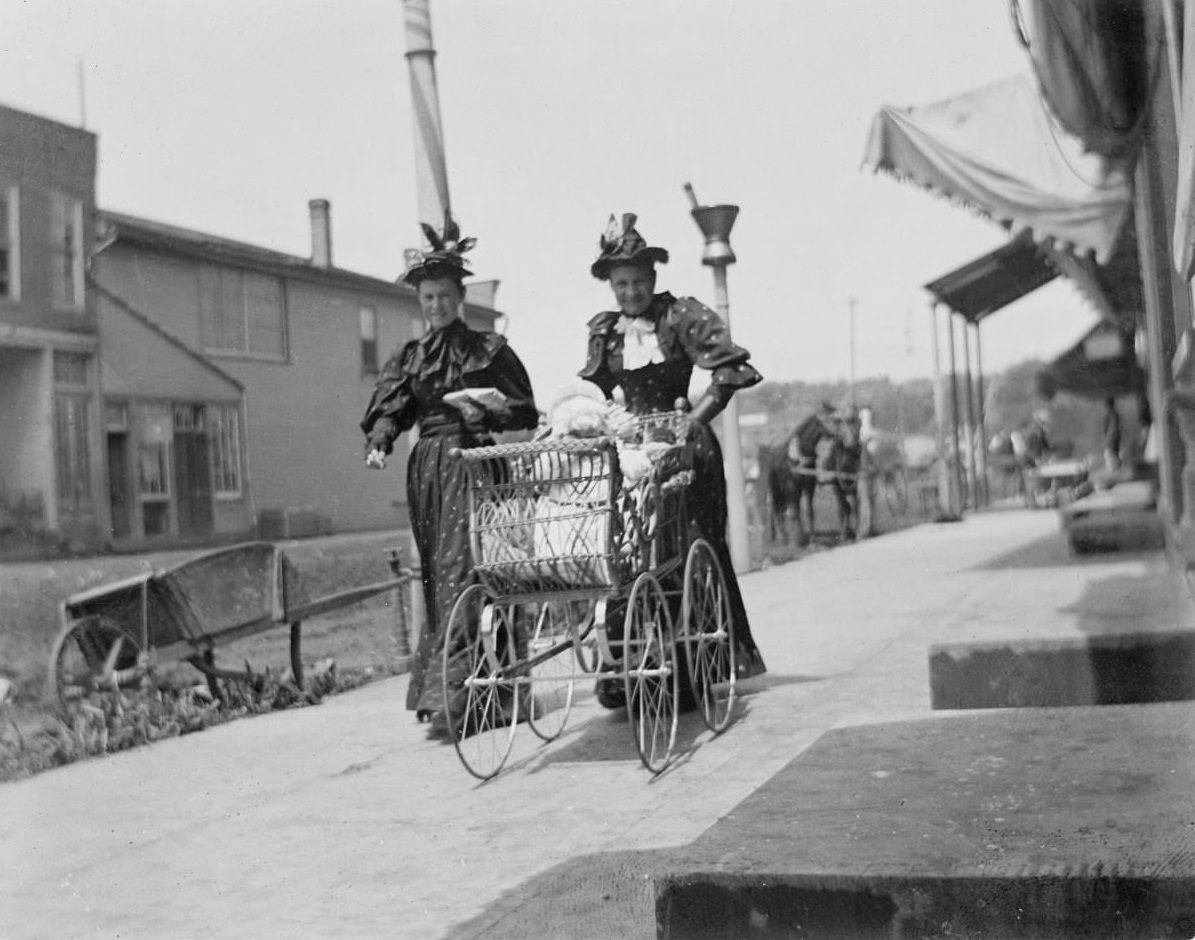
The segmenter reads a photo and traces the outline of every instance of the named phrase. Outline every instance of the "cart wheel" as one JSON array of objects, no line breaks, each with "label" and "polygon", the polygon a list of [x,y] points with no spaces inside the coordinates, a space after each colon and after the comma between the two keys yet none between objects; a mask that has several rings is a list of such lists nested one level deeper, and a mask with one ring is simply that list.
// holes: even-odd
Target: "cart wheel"
[{"label": "cart wheel", "polygon": [[116,692],[121,688],[137,684],[145,672],[140,662],[140,644],[127,632],[110,620],[97,616],[90,616],[71,623],[55,638],[50,657],[50,681],[52,690],[62,702],[78,699],[96,691]]},{"label": "cart wheel", "polygon": [[644,765],[654,773],[662,772],[670,761],[677,730],[679,679],[675,664],[676,657],[668,605],[659,582],[652,574],[646,573],[636,578],[627,602],[622,660],[628,713],[640,757]]},{"label": "cart wheel", "polygon": [[733,625],[723,570],[711,546],[705,539],[697,539],[691,544],[685,566],[682,606],[683,642],[692,687],[706,725],[715,733],[723,731],[730,723],[736,692],[736,658]]},{"label": "cart wheel", "polygon": [[483,585],[472,585],[460,594],[452,610],[446,632],[442,668],[444,702],[450,737],[462,762],[470,773],[482,780],[490,779],[500,771],[511,751],[518,715],[518,679],[512,674],[516,656],[516,638],[512,616],[516,608],[495,605]]},{"label": "cart wheel", "polygon": [[524,698],[527,709],[527,718],[532,731],[545,741],[550,741],[561,735],[572,707],[577,669],[575,650],[576,626],[571,617],[577,615],[577,605],[564,602],[547,602],[540,605],[536,615],[534,628],[526,654],[530,661],[556,647],[555,654],[531,667],[529,695]]}]

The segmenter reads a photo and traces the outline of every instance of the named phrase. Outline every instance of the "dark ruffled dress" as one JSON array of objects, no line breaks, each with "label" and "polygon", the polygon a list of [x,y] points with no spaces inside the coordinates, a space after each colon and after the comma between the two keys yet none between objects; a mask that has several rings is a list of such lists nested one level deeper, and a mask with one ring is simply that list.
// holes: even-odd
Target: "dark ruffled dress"
[{"label": "dark ruffled dress", "polygon": [[[436,675],[448,620],[456,596],[471,582],[473,566],[468,538],[468,515],[464,474],[459,462],[449,460],[449,450],[492,444],[490,432],[533,429],[539,421],[531,384],[522,362],[499,334],[472,330],[458,319],[447,326],[408,343],[383,366],[361,425],[367,437],[367,450],[377,448],[389,454],[398,435],[418,425],[419,436],[408,461],[407,492],[410,519],[419,554],[426,616],[413,661],[406,708],[427,716],[443,710],[443,688]],[[509,413],[487,412],[483,427],[466,426],[458,409],[442,402],[444,394],[468,387],[495,387],[508,398]]]},{"label": "dark ruffled dress", "polygon": [[[590,320],[587,361],[579,376],[598,385],[609,398],[617,386],[622,388],[627,409],[635,415],[674,410],[676,399],[686,399],[694,365],[711,372],[710,388],[732,393],[759,383],[763,376],[748,363],[748,351],[732,343],[724,323],[714,311],[692,298],[677,298],[666,292],[655,295],[644,319],[652,322],[661,360],[630,369],[624,364],[625,337],[618,327],[623,316],[617,312],[602,312]],[[723,568],[734,625],[740,676],[753,676],[767,671],[753,637],[726,539],[727,503],[725,473],[720,443],[708,426],[689,445],[696,477],[688,490],[687,506],[691,527],[711,544]]]}]

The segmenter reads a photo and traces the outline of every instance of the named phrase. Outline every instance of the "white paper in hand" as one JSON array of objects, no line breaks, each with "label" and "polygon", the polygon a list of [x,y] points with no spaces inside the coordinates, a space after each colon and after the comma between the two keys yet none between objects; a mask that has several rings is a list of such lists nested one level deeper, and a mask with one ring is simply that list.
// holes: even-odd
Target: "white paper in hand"
[{"label": "white paper in hand", "polygon": [[482,387],[480,388],[468,388],[447,393],[442,397],[445,403],[461,408],[467,404],[473,404],[489,410],[499,410],[508,402],[506,396],[496,388],[490,387]]}]

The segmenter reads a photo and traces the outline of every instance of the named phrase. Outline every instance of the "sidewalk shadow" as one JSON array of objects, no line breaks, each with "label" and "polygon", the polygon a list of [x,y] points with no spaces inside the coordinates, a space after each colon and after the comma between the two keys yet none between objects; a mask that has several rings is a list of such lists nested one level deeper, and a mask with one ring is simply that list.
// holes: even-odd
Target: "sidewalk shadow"
[{"label": "sidewalk shadow", "polygon": [[1065,567],[1073,564],[1077,561],[1071,557],[1064,536],[1060,533],[1040,538],[1012,550],[988,559],[976,566],[971,570],[1004,570],[1030,568]]},{"label": "sidewalk shadow", "polygon": [[1117,562],[1156,558],[1161,550],[1152,548],[1115,550],[1103,553],[1078,556],[1071,552],[1064,533],[1060,532],[1033,541],[1012,550],[988,559],[969,570],[985,571],[1083,566],[1104,563],[1113,560]]},{"label": "sidewalk shadow", "polygon": [[[561,736],[546,747],[506,765],[508,769],[521,769],[531,773],[562,763],[592,763],[639,761],[630,723],[624,708],[607,710],[603,709],[584,721],[568,725]],[[737,724],[749,718],[752,709],[751,699],[772,687],[819,682],[832,677],[807,675],[788,675],[770,673],[741,682],[738,687],[730,724],[722,733],[733,734]],[[684,763],[702,747],[716,739],[716,735],[709,731],[699,713],[695,710],[679,715],[673,761],[664,775]]]}]

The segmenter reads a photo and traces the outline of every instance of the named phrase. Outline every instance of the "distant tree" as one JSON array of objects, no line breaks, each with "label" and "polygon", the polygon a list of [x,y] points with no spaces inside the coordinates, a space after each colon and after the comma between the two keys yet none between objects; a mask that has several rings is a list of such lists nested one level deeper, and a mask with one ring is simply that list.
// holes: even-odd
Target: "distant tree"
[{"label": "distant tree", "polygon": [[[741,394],[741,408],[743,412],[763,413],[767,415],[768,431],[760,435],[762,439],[779,439],[825,402],[839,408],[850,401],[851,390],[848,382],[841,380],[832,382],[765,382]],[[932,432],[934,415],[932,382],[927,379],[918,379],[896,384],[887,377],[872,377],[856,381],[854,398],[857,405],[871,405],[876,426],[887,430],[920,433]]]},{"label": "distant tree", "polygon": [[992,379],[986,396],[985,425],[990,434],[1000,431],[1010,431],[1022,428],[1031,421],[1034,410],[1045,404],[1035,392],[1035,381],[1046,365],[1038,359],[1030,359],[1012,366]]}]

